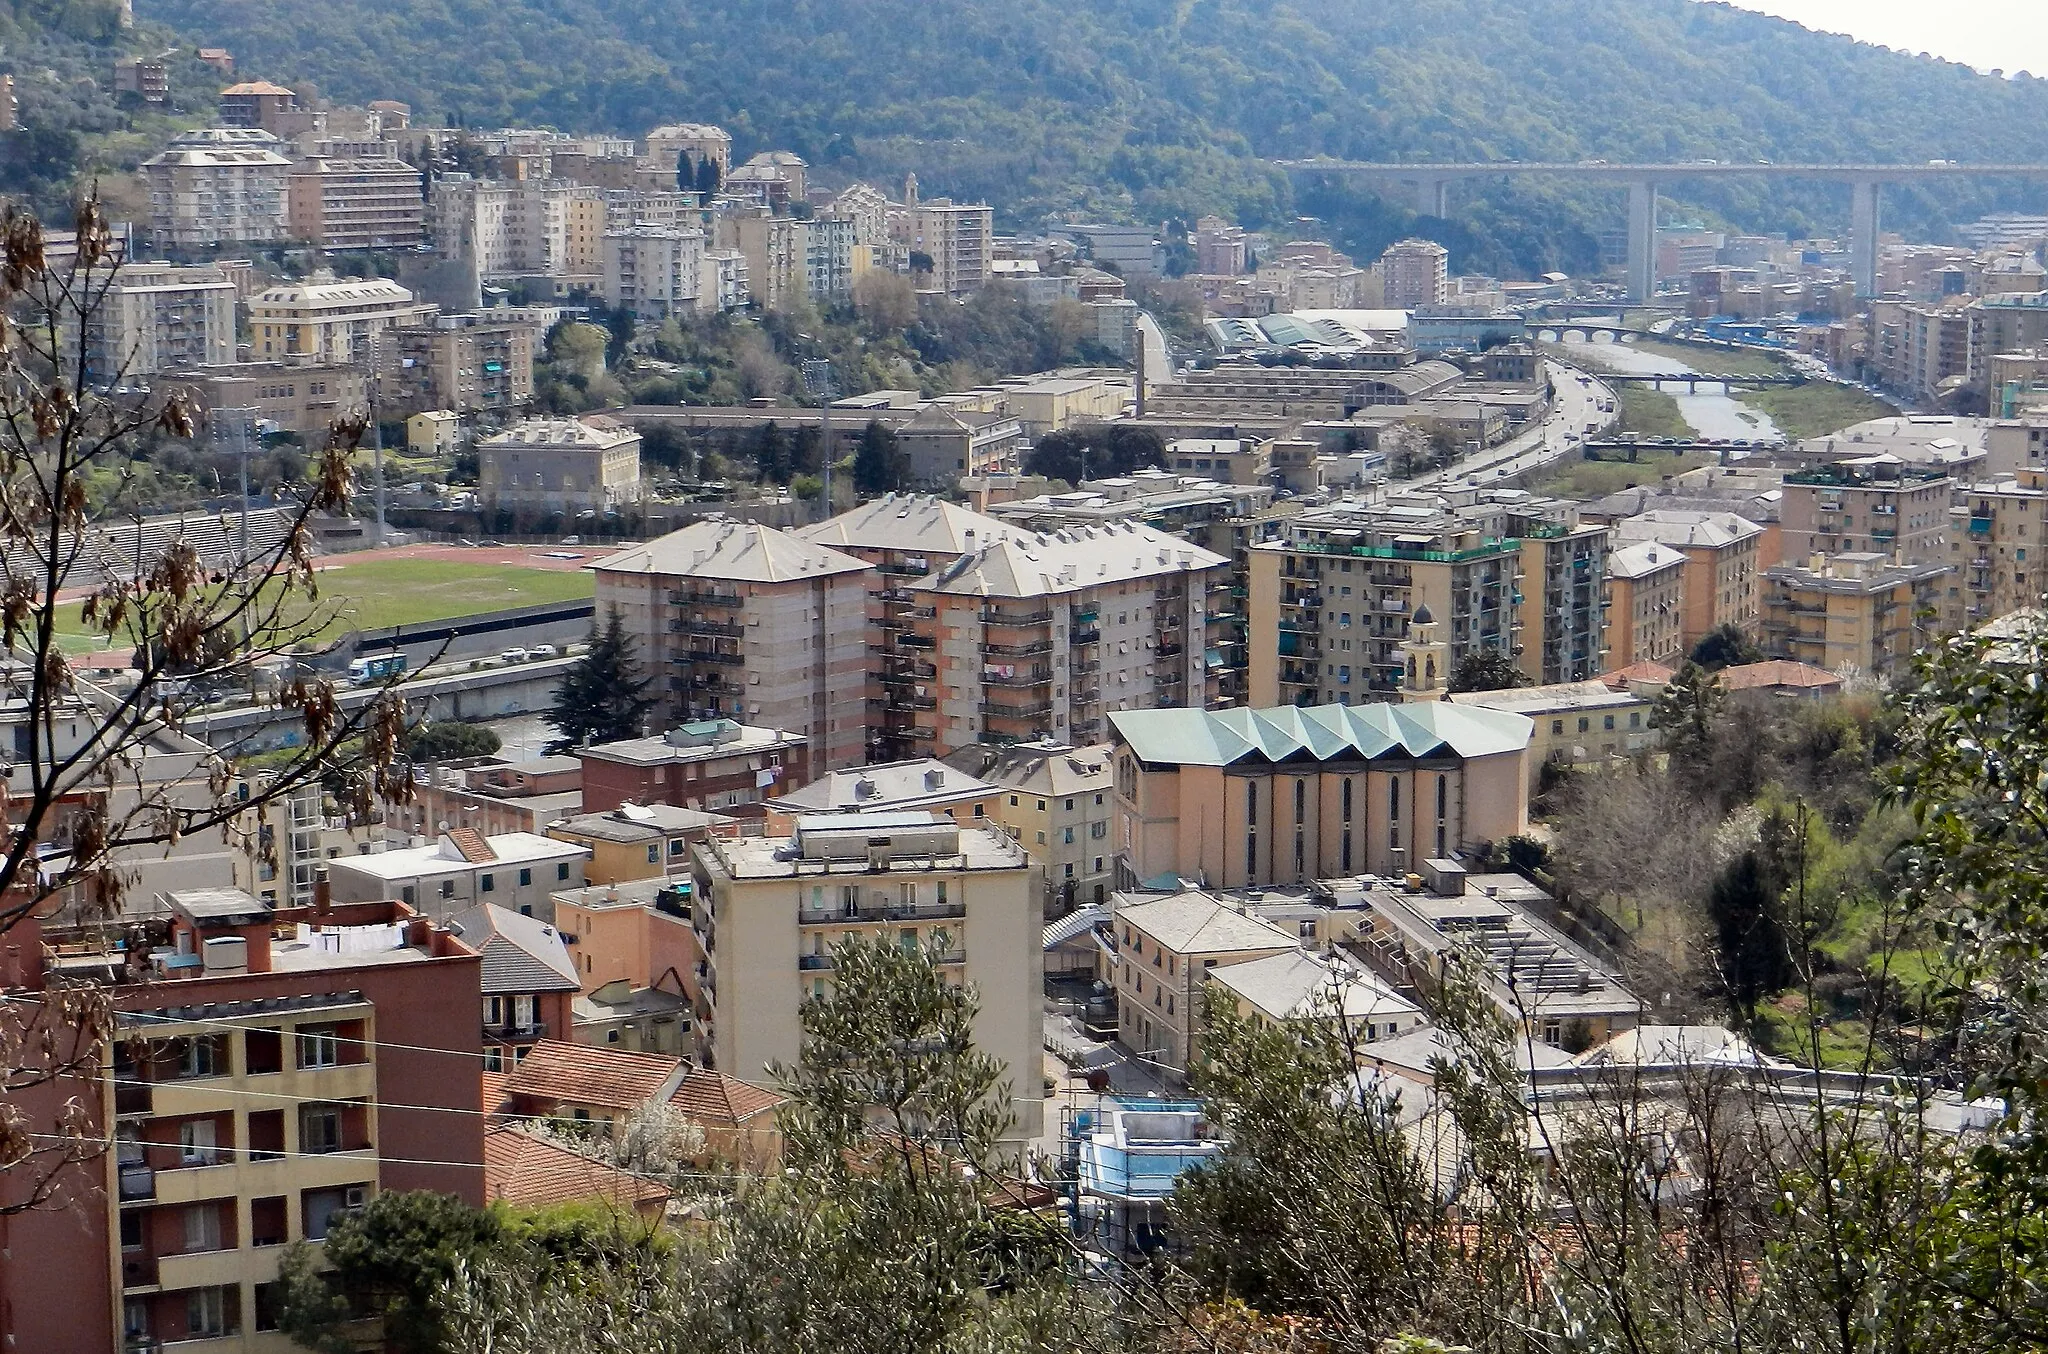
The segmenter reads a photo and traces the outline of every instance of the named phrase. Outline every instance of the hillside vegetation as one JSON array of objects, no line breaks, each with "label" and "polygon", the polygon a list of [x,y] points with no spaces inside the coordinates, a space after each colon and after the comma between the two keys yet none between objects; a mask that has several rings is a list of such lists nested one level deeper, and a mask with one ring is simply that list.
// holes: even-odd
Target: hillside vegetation
[{"label": "hillside vegetation", "polygon": [[[232,46],[243,69],[316,85],[335,98],[402,98],[425,115],[484,125],[532,124],[634,133],[665,120],[715,120],[734,132],[740,152],[789,145],[829,175],[918,173],[927,191],[991,200],[1014,225],[1066,208],[1153,221],[1218,209],[1254,226],[1283,228],[1304,209],[1327,218],[1348,243],[1367,248],[1415,224],[1404,205],[1309,184],[1295,189],[1260,157],[1722,159],[1833,158],[1890,161],[2048,158],[2048,81],[1999,80],[1697,0],[1103,0],[1085,5],[1032,0],[730,0],[717,6],[626,0],[137,0],[139,11],[199,41]],[[1464,267],[1590,266],[1600,228],[1619,223],[1615,195],[1573,187],[1490,184],[1447,231]],[[1747,183],[1674,185],[1702,214],[1761,231],[1841,229],[1847,190]],[[2026,200],[2022,184],[1895,191],[1887,221],[1911,229]]]}]

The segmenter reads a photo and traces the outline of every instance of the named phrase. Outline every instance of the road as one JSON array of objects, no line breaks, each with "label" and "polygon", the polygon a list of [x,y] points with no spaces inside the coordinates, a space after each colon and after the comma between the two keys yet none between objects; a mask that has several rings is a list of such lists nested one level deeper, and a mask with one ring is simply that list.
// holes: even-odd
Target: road
[{"label": "road", "polygon": [[[1608,429],[1618,420],[1619,403],[1615,391],[1592,374],[1561,362],[1546,359],[1544,365],[1556,391],[1550,414],[1535,427],[1491,448],[1460,458],[1445,469],[1402,483],[1420,488],[1449,487],[1460,482],[1480,484],[1513,479],[1576,454],[1583,438]],[[1616,412],[1602,413],[1600,406],[1606,401]]]}]

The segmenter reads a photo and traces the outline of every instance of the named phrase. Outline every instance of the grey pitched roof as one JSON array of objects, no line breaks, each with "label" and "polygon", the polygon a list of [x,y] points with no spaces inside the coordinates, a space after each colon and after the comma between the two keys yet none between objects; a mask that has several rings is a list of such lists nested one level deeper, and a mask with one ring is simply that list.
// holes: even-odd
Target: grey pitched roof
[{"label": "grey pitched roof", "polygon": [[511,995],[555,991],[577,991],[581,985],[573,962],[559,933],[548,923],[487,903],[459,914],[454,920],[461,928],[463,941],[482,955],[481,992],[485,995]]}]

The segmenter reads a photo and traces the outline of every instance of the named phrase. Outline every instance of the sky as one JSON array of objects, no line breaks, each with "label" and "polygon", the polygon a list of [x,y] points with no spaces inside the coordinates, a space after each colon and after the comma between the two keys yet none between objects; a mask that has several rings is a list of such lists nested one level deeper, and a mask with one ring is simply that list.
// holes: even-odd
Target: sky
[{"label": "sky", "polygon": [[2048,75],[2048,0],[1729,0],[1734,6],[1787,18],[1817,30],[1848,34],[1864,41],[1961,62],[1983,70],[2001,69],[2010,74],[2023,70]]}]

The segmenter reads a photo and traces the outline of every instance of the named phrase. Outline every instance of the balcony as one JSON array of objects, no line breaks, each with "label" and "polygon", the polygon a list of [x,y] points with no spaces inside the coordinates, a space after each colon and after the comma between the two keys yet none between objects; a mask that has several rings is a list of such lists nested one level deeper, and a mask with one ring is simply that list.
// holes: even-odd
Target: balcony
[{"label": "balcony", "polygon": [[984,702],[978,708],[985,717],[1018,721],[1029,721],[1039,719],[1051,714],[1053,707],[1050,701],[1020,705],[1015,705],[991,702]]},{"label": "balcony", "polygon": [[730,666],[742,666],[746,660],[740,653],[701,649],[690,649],[677,652],[671,655],[671,662],[680,665],[703,663]]},{"label": "balcony", "polygon": [[877,566],[879,572],[885,575],[908,577],[923,577],[931,572],[929,562],[925,557],[908,556],[900,560],[891,560]]},{"label": "balcony", "polygon": [[686,618],[671,624],[671,629],[685,633],[714,636],[741,637],[745,635],[745,629],[742,625],[699,618]]},{"label": "balcony", "polygon": [[1291,596],[1281,598],[1282,607],[1292,607],[1319,608],[1324,604],[1321,594],[1317,592],[1304,592]]},{"label": "balcony", "polygon": [[1053,674],[1047,671],[1003,675],[984,671],[982,681],[985,686],[1007,689],[1031,689],[1049,687],[1054,681]]},{"label": "balcony", "polygon": [[1178,656],[1184,653],[1184,645],[1174,639],[1160,643],[1155,650],[1157,657],[1166,658]]},{"label": "balcony", "polygon": [[1099,702],[1101,695],[1101,690],[1099,686],[1092,686],[1085,689],[1077,688],[1070,691],[1069,700],[1072,705],[1084,707]]},{"label": "balcony", "polygon": [[1100,629],[1093,626],[1083,628],[1078,627],[1071,633],[1071,642],[1076,645],[1087,645],[1099,643],[1101,638]]},{"label": "balcony", "polygon": [[1052,620],[1052,611],[1048,608],[1029,612],[1016,612],[987,609],[980,613],[980,619],[984,625],[1026,628],[1047,624]]},{"label": "balcony", "polygon": [[701,591],[671,590],[668,595],[670,605],[694,607],[713,607],[736,609],[742,605],[742,599],[739,594]]},{"label": "balcony", "polygon": [[902,633],[897,636],[897,647],[901,649],[932,651],[936,649],[937,641],[935,637],[911,633]]},{"label": "balcony", "polygon": [[1053,650],[1052,640],[1039,640],[1021,644],[1004,644],[985,642],[979,647],[983,656],[998,657],[1027,657],[1048,654]]},{"label": "balcony", "polygon": [[800,925],[820,925],[888,922],[897,923],[963,919],[967,916],[964,902],[946,903],[864,905],[849,909],[800,910],[797,918]]}]

